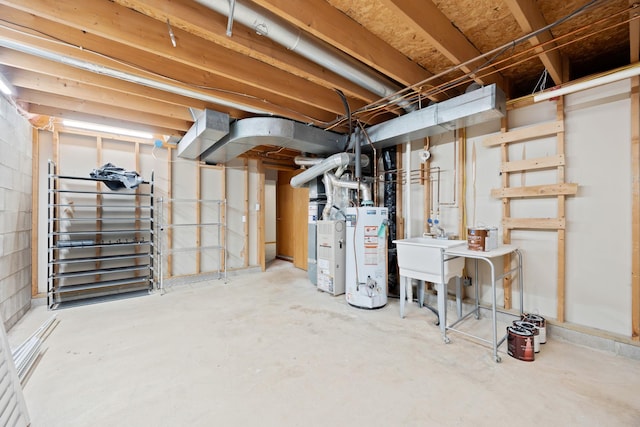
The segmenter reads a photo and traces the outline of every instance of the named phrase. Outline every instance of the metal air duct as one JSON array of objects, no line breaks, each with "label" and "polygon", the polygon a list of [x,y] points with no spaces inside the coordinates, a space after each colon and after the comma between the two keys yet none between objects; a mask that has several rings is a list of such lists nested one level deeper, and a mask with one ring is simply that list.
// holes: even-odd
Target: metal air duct
[{"label": "metal air duct", "polygon": [[340,151],[344,146],[347,136],[313,127],[287,119],[268,117],[254,117],[236,121],[230,126],[229,133],[209,148],[199,158],[209,164],[221,164],[229,161],[257,146],[264,145],[269,145],[294,149],[303,152],[321,155],[329,155]]},{"label": "metal air duct", "polygon": [[506,112],[506,96],[496,85],[492,84],[433,105],[420,109],[368,128],[367,133],[372,144],[377,148],[384,148],[420,139],[426,137],[485,122],[503,117]]},{"label": "metal air duct", "polygon": [[204,152],[229,133],[229,115],[208,109],[205,109],[196,119],[193,125],[180,141],[178,145],[177,152],[178,157],[194,160],[198,158]]},{"label": "metal air duct", "polygon": [[356,84],[382,97],[391,96],[401,89],[370,68],[335,48],[303,32],[295,26],[256,5],[248,4],[235,0],[232,14],[230,10],[230,3],[226,0],[195,0],[199,3],[248,27],[253,29],[259,34],[269,38],[277,43],[315,63],[320,65],[338,74]]}]

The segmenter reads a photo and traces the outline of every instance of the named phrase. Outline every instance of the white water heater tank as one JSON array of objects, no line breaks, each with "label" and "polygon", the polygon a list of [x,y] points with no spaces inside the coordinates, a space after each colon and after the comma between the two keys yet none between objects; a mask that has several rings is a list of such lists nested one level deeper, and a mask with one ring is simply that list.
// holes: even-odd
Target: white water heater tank
[{"label": "white water heater tank", "polygon": [[380,308],[387,304],[387,230],[388,208],[384,207],[351,207],[346,209],[346,269],[345,286],[346,300],[350,305],[362,308]]}]

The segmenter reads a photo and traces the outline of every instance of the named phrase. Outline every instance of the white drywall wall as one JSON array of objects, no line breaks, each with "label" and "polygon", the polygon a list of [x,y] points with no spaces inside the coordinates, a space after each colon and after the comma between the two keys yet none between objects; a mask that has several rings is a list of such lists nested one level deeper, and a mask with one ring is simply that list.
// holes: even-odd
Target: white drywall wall
[{"label": "white drywall wall", "polygon": [[[565,123],[566,181],[579,184],[578,195],[566,197],[566,279],[565,314],[568,322],[627,336],[631,333],[631,202],[630,119],[629,80],[565,96]],[[491,197],[491,190],[502,187],[500,147],[485,148],[482,143],[484,138],[500,131],[500,120],[467,128],[466,163],[466,211],[468,224],[499,226],[502,235],[502,201]],[[555,318],[557,313],[558,233],[554,231],[513,230],[510,240],[522,250],[524,261],[525,311],[537,312],[549,318]],[[444,172],[451,168],[454,136],[450,133],[431,138],[432,167],[442,166],[441,201],[450,199],[451,178]],[[509,129],[556,120],[556,103],[547,101],[509,112]],[[511,203],[512,216],[522,218],[552,218],[558,215],[557,198],[541,198],[513,199]],[[516,160],[550,156],[556,154],[556,136],[509,145],[509,159]],[[557,172],[546,170],[523,174],[511,173],[510,186],[516,187],[557,183]],[[422,186],[413,184],[411,188],[411,222],[414,236],[419,234],[424,220],[422,209]],[[455,228],[461,212],[457,209],[442,207],[440,219],[446,230]],[[483,284],[481,293],[483,302],[490,302],[489,271],[481,266],[479,282]],[[416,170],[423,141],[414,141],[411,169]],[[518,302],[520,292],[514,284],[512,301]],[[498,286],[498,303],[503,300],[502,286]],[[468,273],[473,275],[473,264],[467,261]],[[476,153],[475,168],[472,156],[474,145]],[[502,263],[497,261],[497,270],[502,271]]]}]

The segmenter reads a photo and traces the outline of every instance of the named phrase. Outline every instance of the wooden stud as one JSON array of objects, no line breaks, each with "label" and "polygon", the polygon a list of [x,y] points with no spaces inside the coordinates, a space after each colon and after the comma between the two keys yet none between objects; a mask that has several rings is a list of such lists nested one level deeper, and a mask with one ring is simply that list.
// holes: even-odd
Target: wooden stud
[{"label": "wooden stud", "polygon": [[526,140],[540,138],[547,136],[554,135],[564,130],[564,126],[563,122],[549,122],[525,127],[495,135],[489,136],[483,140],[483,145],[486,147],[490,147],[517,142],[521,142]]},{"label": "wooden stud", "polygon": [[40,159],[39,146],[39,132],[37,128],[32,128],[32,205],[31,228],[31,290],[32,296],[38,295],[38,247],[39,223],[38,219],[39,207],[39,163]]},{"label": "wooden stud", "polygon": [[257,224],[258,244],[258,258],[262,272],[266,271],[265,230],[265,222],[266,218],[265,213],[265,171],[261,160],[257,160],[257,170],[259,179],[258,188],[258,201],[260,208],[258,212]]},{"label": "wooden stud", "polygon": [[[565,296],[566,282],[565,278],[566,254],[565,228],[558,229],[557,244],[557,314],[557,322],[565,322]],[[565,204],[566,199],[565,194],[558,194],[558,218],[564,222],[565,218]],[[565,144],[564,131],[557,133],[557,153],[564,156],[565,152]],[[557,110],[556,112],[558,121],[564,123],[564,97],[559,97],[557,101]],[[564,185],[565,177],[565,169],[564,165],[559,165],[557,180],[560,185]],[[577,185],[575,184],[577,192]]]},{"label": "wooden stud", "polygon": [[[512,305],[512,279],[510,275],[506,275],[503,280],[504,301],[503,302],[505,309],[511,309]],[[508,218],[511,216],[510,203],[510,198],[502,198],[502,218]],[[501,148],[502,162],[505,163],[509,162],[509,155],[507,142],[503,141],[501,144]],[[503,244],[511,244],[511,229],[503,227]],[[504,136],[508,131],[508,115],[505,115],[501,121],[501,136]],[[507,172],[502,172],[502,188],[506,190],[509,185],[509,178],[510,174]],[[511,255],[506,255],[503,257],[504,261],[504,271],[505,273],[511,269]],[[485,146],[491,146],[485,140]]]},{"label": "wooden stud", "polygon": [[632,246],[631,278],[632,328],[631,338],[636,341],[640,340],[640,77],[633,77],[631,80],[631,147],[632,177]]},{"label": "wooden stud", "polygon": [[562,153],[557,155],[542,158],[530,159],[525,159],[518,161],[513,161],[501,164],[501,172],[514,172],[532,170],[547,169],[554,168],[565,165],[565,157]]},{"label": "wooden stud", "polygon": [[[197,162],[196,171],[196,199],[195,203],[196,215],[196,224],[202,224],[202,205],[201,201],[202,197],[202,171],[201,164]],[[202,245],[202,241],[201,237],[202,231],[202,227],[196,226],[195,229],[195,243],[196,251],[195,255],[196,257],[195,261],[196,265],[196,274],[200,274],[202,271],[201,267],[202,253],[200,249]]]},{"label": "wooden stud", "polygon": [[577,194],[578,185],[574,183],[559,183],[557,184],[549,184],[533,186],[493,189],[491,191],[491,196],[495,198],[507,198],[530,197],[545,197],[563,195],[573,195]]},{"label": "wooden stud", "polygon": [[244,266],[246,269],[249,265],[249,256],[250,252],[249,245],[249,174],[248,159],[244,157],[244,213],[245,219],[243,228],[244,236]]},{"label": "wooden stud", "polygon": [[518,218],[504,217],[502,223],[505,231],[515,229],[527,229],[550,230],[563,230],[565,227],[565,218]]}]

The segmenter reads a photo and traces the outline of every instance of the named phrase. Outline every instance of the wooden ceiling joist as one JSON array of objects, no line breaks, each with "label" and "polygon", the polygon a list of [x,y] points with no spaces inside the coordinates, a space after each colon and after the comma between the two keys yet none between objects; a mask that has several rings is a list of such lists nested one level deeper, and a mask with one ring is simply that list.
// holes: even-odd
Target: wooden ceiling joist
[{"label": "wooden ceiling joist", "polygon": [[[559,51],[555,47],[555,43],[552,42],[553,37],[550,31],[544,31],[530,38],[530,45],[537,46],[535,50],[555,84],[560,84],[565,82],[565,78],[563,72],[563,61]],[[525,34],[529,34],[548,25],[534,0],[505,0],[505,2]]]},{"label": "wooden ceiling joist", "polygon": [[[15,0],[2,0],[1,3],[26,12],[31,13],[85,32],[90,33],[138,50],[143,50],[170,61],[174,61],[209,72],[238,82],[250,87],[258,88],[319,108],[338,114],[345,112],[343,104],[333,91],[254,59],[236,54],[232,51],[176,28],[175,36],[182,41],[179,48],[174,48],[170,41],[166,23],[162,23],[123,6],[110,2],[90,2],[78,3],[72,0],[31,0],[27,2]],[[355,108],[363,107],[365,103],[353,99],[349,100]]]},{"label": "wooden ceiling joist", "polygon": [[20,88],[17,92],[16,99],[23,102],[62,109],[80,113],[89,113],[110,118],[131,121],[144,125],[156,127],[167,127],[185,132],[191,127],[192,122],[168,117],[114,105],[84,100],[71,96],[71,97],[38,91],[36,90]]},{"label": "wooden ceiling joist", "polygon": [[[413,27],[414,31],[422,33],[427,40],[442,53],[455,65],[480,57],[481,52],[469,42],[466,38],[437,7],[431,0],[425,0],[421,2],[416,2],[412,0],[382,0],[384,4],[395,12],[402,15],[407,24]],[[484,74],[494,71],[494,73],[482,78],[475,75],[474,70],[483,64],[484,59],[476,63],[461,67],[462,72],[469,73],[478,83],[485,84],[495,83],[504,88],[504,82],[502,76],[491,69],[485,70]]]},{"label": "wooden ceiling joist", "polygon": [[[298,55],[292,55],[291,51],[263,36],[259,35],[253,30],[234,23],[231,37],[226,35],[228,18],[194,2],[188,4],[181,2],[160,2],[153,0],[115,0],[120,4],[138,11],[165,23],[168,19],[171,26],[188,32],[247,56],[255,58],[330,89],[339,89],[348,96],[370,103],[378,99],[378,96],[353,83],[345,78],[322,67]],[[176,42],[181,43],[181,39]]]},{"label": "wooden ceiling joist", "polygon": [[310,33],[327,43],[347,53],[362,62],[406,86],[418,83],[432,76],[432,74],[412,61],[404,55],[376,36],[361,25],[336,9],[324,0],[307,0],[303,2],[292,2],[288,0],[254,0],[253,2],[268,9],[275,14]]}]

